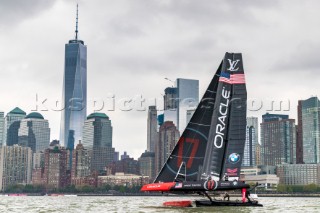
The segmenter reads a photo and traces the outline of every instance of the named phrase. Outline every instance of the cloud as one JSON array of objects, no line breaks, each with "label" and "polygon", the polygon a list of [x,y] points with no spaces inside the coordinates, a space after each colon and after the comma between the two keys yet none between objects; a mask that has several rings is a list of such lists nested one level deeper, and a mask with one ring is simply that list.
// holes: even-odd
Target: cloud
[{"label": "cloud", "polygon": [[303,72],[299,74],[303,75],[307,73],[305,72],[310,72],[313,74],[319,69],[320,65],[320,63],[318,55],[319,55],[320,43],[316,42],[304,42],[298,45],[297,44],[296,50],[291,52],[291,53],[280,58],[278,62],[275,63],[275,67],[284,71],[293,72],[291,71],[295,70],[299,73],[299,70],[303,70]]},{"label": "cloud", "polygon": [[22,22],[26,21],[30,18],[35,17],[40,14],[45,12],[48,8],[52,7],[55,4],[56,0],[30,0],[26,1],[22,0],[2,0],[1,2],[0,13],[0,30],[4,28],[11,27],[15,27]]}]

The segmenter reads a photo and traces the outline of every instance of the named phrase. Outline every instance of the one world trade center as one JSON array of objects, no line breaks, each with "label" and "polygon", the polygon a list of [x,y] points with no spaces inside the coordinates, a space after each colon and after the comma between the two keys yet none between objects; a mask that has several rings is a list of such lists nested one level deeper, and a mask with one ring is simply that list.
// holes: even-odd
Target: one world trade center
[{"label": "one world trade center", "polygon": [[69,41],[65,46],[64,78],[63,82],[63,86],[62,103],[63,109],[61,113],[60,143],[62,145],[69,149],[74,149],[74,147],[77,143],[82,137],[82,131],[85,119],[86,119],[87,101],[87,47],[82,40],[78,40],[78,5],[77,7],[76,26],[75,35],[75,39]]}]

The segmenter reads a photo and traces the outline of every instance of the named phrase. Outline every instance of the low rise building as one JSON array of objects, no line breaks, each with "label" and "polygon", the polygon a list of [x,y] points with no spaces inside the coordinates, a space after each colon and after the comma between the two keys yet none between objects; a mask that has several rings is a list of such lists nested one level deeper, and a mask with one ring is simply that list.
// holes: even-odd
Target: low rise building
[{"label": "low rise building", "polygon": [[282,184],[291,185],[302,185],[315,184],[320,185],[320,164],[284,164],[282,165],[278,165],[277,168],[277,174],[280,180],[281,185]]},{"label": "low rise building", "polygon": [[252,167],[242,167],[241,170],[240,176],[242,181],[244,181],[249,184],[254,184],[258,183],[266,189],[275,189],[279,183],[279,179],[275,173],[274,170],[275,167],[267,166],[254,166]]},{"label": "low rise building", "polygon": [[148,176],[144,176],[132,174],[119,173],[115,173],[115,175],[99,176],[98,177],[98,187],[105,185],[110,185],[112,186],[116,185],[120,185],[130,187],[140,185],[148,184],[149,182],[149,178]]}]

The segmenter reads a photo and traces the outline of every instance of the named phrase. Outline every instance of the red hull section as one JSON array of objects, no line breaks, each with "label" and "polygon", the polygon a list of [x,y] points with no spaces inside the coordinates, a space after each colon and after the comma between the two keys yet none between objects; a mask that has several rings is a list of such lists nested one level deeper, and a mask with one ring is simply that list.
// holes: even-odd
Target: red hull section
[{"label": "red hull section", "polygon": [[168,202],[164,202],[163,205],[167,207],[192,207],[192,201],[166,201]]},{"label": "red hull section", "polygon": [[170,191],[170,189],[174,186],[175,186],[176,183],[174,182],[169,182],[167,183],[155,183],[144,185],[141,189],[141,191]]}]

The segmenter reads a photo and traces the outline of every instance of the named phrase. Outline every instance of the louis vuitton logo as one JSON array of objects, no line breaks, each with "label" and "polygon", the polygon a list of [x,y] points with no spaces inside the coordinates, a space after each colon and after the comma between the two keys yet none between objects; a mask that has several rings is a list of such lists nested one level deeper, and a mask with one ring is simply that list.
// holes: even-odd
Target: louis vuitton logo
[{"label": "louis vuitton logo", "polygon": [[236,68],[237,65],[240,60],[238,59],[234,61],[233,61],[230,59],[228,59],[230,66],[227,70],[232,71],[230,72],[238,71],[239,67]]}]

